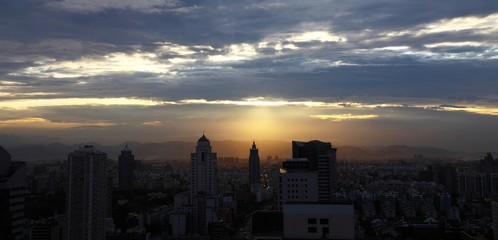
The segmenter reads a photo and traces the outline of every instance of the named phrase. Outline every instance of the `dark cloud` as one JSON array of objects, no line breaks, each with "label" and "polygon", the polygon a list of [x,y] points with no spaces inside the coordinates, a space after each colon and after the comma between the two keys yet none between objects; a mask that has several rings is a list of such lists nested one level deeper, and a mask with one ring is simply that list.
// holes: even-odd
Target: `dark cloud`
[{"label": "dark cloud", "polygon": [[[382,110],[382,116],[377,119],[354,123],[350,127],[364,131],[360,136],[380,136],[381,130],[374,133],[372,129],[390,130],[392,139],[396,139],[396,131],[411,126],[423,133],[438,132],[444,138],[455,136],[451,131],[466,127],[467,123],[481,124],[473,136],[483,136],[487,125],[493,134],[496,128],[490,124],[497,117],[494,109],[486,113],[445,112],[445,108],[457,109],[471,104],[495,109],[498,104],[497,27],[498,2],[485,0],[467,1],[421,1],[407,2],[391,0],[371,1],[241,1],[196,0],[98,1],[45,1],[24,0],[2,2],[0,16],[0,100],[68,98],[135,98],[165,101],[180,101],[186,99],[233,100],[255,97],[305,101],[382,103],[406,106]],[[173,136],[189,123],[194,124],[204,117],[214,128],[216,115],[228,120],[232,111],[243,117],[243,110],[233,107],[194,104],[178,106],[46,107],[24,110],[0,109],[1,113],[17,118],[37,117],[57,122],[112,121],[127,119],[126,124],[121,123],[99,130],[99,134],[117,134],[128,126],[134,134],[144,131],[159,138],[159,134],[141,123],[157,121],[172,122],[189,118],[172,130],[162,126],[164,131]],[[299,114],[333,114],[338,109],[325,109],[323,113],[317,111],[295,114],[309,122],[308,116]],[[427,109],[413,108],[414,104],[431,104]],[[414,131],[412,136],[420,143],[424,137]],[[455,117],[460,118],[457,123],[449,124]],[[347,141],[360,141],[358,136]],[[362,109],[368,114],[374,110]],[[425,119],[419,122],[411,119]]]}]

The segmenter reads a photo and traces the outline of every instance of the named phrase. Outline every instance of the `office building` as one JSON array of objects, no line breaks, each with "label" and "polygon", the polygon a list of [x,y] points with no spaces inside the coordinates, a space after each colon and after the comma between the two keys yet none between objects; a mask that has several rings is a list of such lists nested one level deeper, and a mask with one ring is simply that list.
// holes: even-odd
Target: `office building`
[{"label": "office building", "polygon": [[68,155],[68,179],[66,212],[67,224],[67,239],[76,240],[90,239],[95,240],[105,239],[105,224],[107,200],[107,173],[108,163],[106,153],[96,150],[92,145],[87,145],[76,150]]},{"label": "office building", "polygon": [[129,189],[133,187],[134,183],[134,177],[133,173],[136,167],[136,164],[134,156],[131,149],[126,144],[125,147],[122,149],[121,153],[118,158],[118,169],[119,167],[118,176],[118,180],[119,188],[122,189]]},{"label": "office building", "polygon": [[11,155],[0,145],[0,233],[1,239],[24,239],[23,235],[25,224],[25,200],[27,192],[26,165],[24,162],[12,162]]},{"label": "office building", "polygon": [[255,143],[254,140],[252,146],[250,150],[249,161],[249,183],[251,190],[251,192],[255,192],[259,191],[261,181],[260,176],[260,161],[258,152],[258,148],[257,148]]},{"label": "office building", "polygon": [[316,140],[306,142],[292,141],[292,158],[306,158],[309,163],[309,171],[317,171],[318,177],[318,184],[319,202],[329,202],[333,201],[333,193],[334,193],[337,181],[336,154],[337,149],[333,147],[330,142],[323,142]]},{"label": "office building", "polygon": [[191,216],[190,220],[191,232],[196,234],[207,235],[209,224],[218,220],[217,210],[218,206],[217,199],[218,191],[217,168],[217,155],[212,150],[209,139],[204,135],[197,141],[196,152],[191,154],[190,171],[190,202],[192,205]]},{"label": "office building", "polygon": [[278,189],[277,206],[278,210],[282,210],[282,206],[287,203],[306,202],[318,202],[319,198],[318,191],[318,172],[315,170],[309,170],[309,163],[308,159],[298,158],[296,159],[291,159],[287,160],[282,163],[283,167],[280,172]]}]

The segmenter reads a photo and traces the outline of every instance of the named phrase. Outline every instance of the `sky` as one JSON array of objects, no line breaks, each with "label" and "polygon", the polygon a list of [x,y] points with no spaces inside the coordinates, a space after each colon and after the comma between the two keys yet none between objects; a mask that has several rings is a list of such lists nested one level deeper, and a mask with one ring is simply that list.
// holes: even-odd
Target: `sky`
[{"label": "sky", "polygon": [[433,146],[456,150],[475,151],[498,151],[498,1],[482,0],[401,1],[395,0],[313,0],[309,1],[239,0],[224,1],[206,0],[0,0],[0,133],[3,143],[98,142],[105,144],[117,144],[127,141],[150,142],[177,141],[195,141],[203,132],[212,140],[305,140],[318,139],[340,145],[378,146],[403,144],[417,146]]}]

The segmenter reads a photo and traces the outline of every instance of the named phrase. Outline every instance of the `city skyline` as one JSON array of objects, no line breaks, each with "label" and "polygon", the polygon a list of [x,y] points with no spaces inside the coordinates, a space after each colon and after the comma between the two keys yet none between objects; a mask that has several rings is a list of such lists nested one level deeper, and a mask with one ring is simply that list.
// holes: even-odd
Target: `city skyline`
[{"label": "city skyline", "polygon": [[96,142],[104,144],[118,144],[128,141],[146,142],[193,141],[203,131],[214,140],[260,140],[319,139],[338,145],[376,146],[400,144],[415,146],[432,146],[465,151],[496,151],[498,104],[498,41],[498,3],[482,0],[469,2],[427,1],[408,3],[387,0],[374,2],[356,1],[233,1],[229,2],[184,0],[113,1],[109,0],[89,1],[62,0],[58,1],[26,1],[4,2],[0,11],[0,139],[14,139],[21,143],[67,143]]}]

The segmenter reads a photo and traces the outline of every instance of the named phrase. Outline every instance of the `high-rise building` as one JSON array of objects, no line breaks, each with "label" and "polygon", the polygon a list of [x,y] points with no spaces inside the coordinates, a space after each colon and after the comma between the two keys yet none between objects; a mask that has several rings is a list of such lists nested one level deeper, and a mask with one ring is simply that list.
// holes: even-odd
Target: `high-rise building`
[{"label": "high-rise building", "polygon": [[192,207],[191,228],[191,232],[203,235],[208,234],[208,224],[218,220],[217,213],[217,196],[218,192],[217,169],[217,155],[212,150],[209,139],[204,135],[197,141],[196,152],[191,154],[190,171],[190,197],[193,208]]},{"label": "high-rise building", "polygon": [[24,213],[25,209],[25,199],[27,192],[26,169],[26,164],[23,162],[12,162],[10,153],[7,152],[4,148],[0,146],[0,233],[1,239],[24,239],[23,235],[25,224],[25,217]]},{"label": "high-rise building", "polygon": [[251,188],[251,192],[253,189],[258,190],[260,185],[261,180],[260,177],[260,161],[258,152],[258,148],[257,148],[255,143],[253,140],[252,148],[250,149],[249,162],[249,184]]},{"label": "high-rise building", "polygon": [[105,223],[107,200],[107,174],[108,162],[106,153],[96,150],[92,145],[86,145],[73,152],[68,155],[68,179],[66,212],[67,224],[67,239],[75,240],[92,239],[98,240],[105,239]]},{"label": "high-rise building", "polygon": [[215,195],[218,193],[217,190],[218,185],[217,176],[217,155],[212,150],[209,139],[208,140],[204,134],[197,142],[196,151],[195,153],[191,153],[190,172],[190,182],[191,196],[194,196],[201,192],[205,194],[210,194]]},{"label": "high-rise building", "polygon": [[278,189],[277,206],[278,210],[282,210],[284,204],[292,203],[313,202],[318,202],[318,174],[316,170],[309,170],[309,163],[307,159],[301,158],[296,159],[290,159],[283,162],[283,168],[280,172]]},{"label": "high-rise building", "polygon": [[309,171],[317,171],[318,177],[318,186],[319,202],[329,202],[333,200],[333,193],[335,189],[337,181],[336,158],[336,153],[337,149],[333,147],[330,142],[323,142],[316,140],[306,142],[292,141],[292,148],[293,158],[306,158],[309,163]]},{"label": "high-rise building", "polygon": [[498,231],[495,229],[498,229],[498,202],[494,201],[491,201],[492,213],[491,212],[492,218],[493,233],[494,239],[498,239]]},{"label": "high-rise building", "polygon": [[126,145],[125,146],[121,151],[121,153],[118,158],[118,167],[119,169],[118,174],[118,178],[119,188],[122,189],[128,189],[132,188],[134,183],[133,182],[134,178],[133,173],[136,167],[136,164],[134,156],[131,149]]}]

